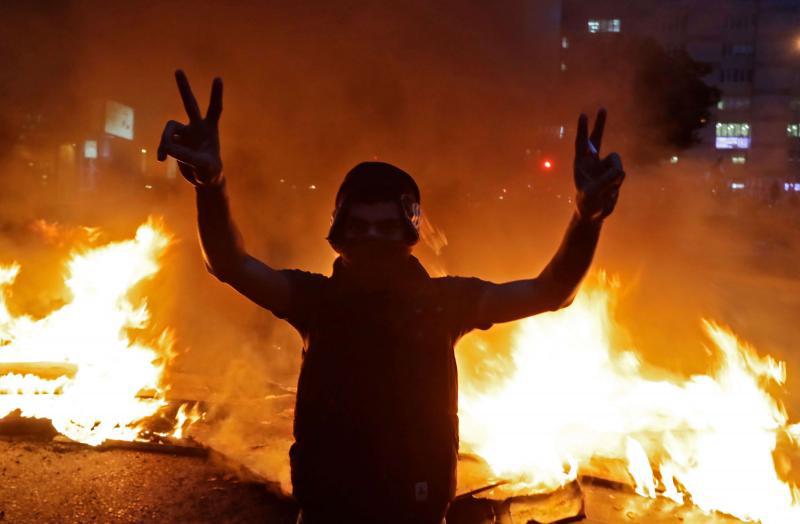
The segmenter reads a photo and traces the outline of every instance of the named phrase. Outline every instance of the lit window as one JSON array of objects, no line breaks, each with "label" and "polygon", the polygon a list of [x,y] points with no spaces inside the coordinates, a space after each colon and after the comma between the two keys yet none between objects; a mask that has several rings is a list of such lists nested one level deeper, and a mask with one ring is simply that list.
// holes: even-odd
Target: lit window
[{"label": "lit window", "polygon": [[98,148],[96,140],[86,140],[84,143],[84,157],[88,159],[97,159]]},{"label": "lit window", "polygon": [[796,123],[792,123],[794,124],[788,124],[787,127],[787,136],[795,138],[800,138],[800,124]]},{"label": "lit window", "polygon": [[720,122],[716,124],[716,137],[750,137],[750,128],[749,124],[745,122],[727,123]]},{"label": "lit window", "polygon": [[717,149],[749,149],[751,133],[749,124],[745,122],[718,122],[715,127],[716,137],[716,142],[715,144]]},{"label": "lit window", "polygon": [[587,28],[589,33],[611,32],[618,33],[621,31],[621,19],[599,19],[601,20],[592,19],[587,21]]}]

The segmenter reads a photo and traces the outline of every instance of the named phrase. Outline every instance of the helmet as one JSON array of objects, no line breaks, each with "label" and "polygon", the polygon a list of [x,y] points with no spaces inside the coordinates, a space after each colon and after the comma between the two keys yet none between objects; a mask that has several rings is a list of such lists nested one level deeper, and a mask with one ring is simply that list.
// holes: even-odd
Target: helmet
[{"label": "helmet", "polygon": [[382,162],[361,162],[348,172],[337,193],[331,221],[331,226],[327,239],[334,248],[343,241],[343,223],[347,213],[352,205],[357,202],[395,201],[400,206],[406,226],[405,240],[408,245],[416,245],[420,236],[419,230],[421,221],[420,192],[416,183],[410,175],[396,166]]}]

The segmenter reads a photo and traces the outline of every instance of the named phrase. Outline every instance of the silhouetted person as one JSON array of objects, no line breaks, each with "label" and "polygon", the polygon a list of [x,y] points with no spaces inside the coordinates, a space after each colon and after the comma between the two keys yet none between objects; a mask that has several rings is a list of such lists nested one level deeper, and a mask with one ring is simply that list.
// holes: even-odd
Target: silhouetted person
[{"label": "silhouetted person", "polygon": [[454,494],[458,445],[457,380],[454,345],[467,332],[569,306],[592,260],[603,220],[613,211],[624,175],[619,157],[613,153],[601,160],[599,154],[606,112],[599,111],[589,143],[586,115],[578,119],[574,173],[577,189],[576,209],[562,244],[548,266],[535,278],[497,284],[474,278],[453,277],[431,278],[411,252],[420,235],[420,192],[412,177],[397,167],[382,162],[365,162],[353,167],[338,190],[328,242],[340,256],[335,260],[331,277],[292,269],[277,270],[247,254],[230,214],[220,154],[217,124],[222,110],[222,81],[214,79],[207,116],[202,117],[183,71],[175,75],[190,123],[167,122],[158,152],[159,160],[175,156],[182,174],[196,187],[200,243],[210,273],[297,328],[305,345],[297,392],[291,461],[293,493],[301,508],[300,522],[441,523]]}]

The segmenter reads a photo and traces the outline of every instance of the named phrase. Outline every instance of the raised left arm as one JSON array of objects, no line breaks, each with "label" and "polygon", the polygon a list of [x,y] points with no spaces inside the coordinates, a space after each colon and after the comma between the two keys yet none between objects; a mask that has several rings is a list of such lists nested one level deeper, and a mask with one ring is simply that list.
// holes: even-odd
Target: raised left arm
[{"label": "raised left arm", "polygon": [[576,208],[560,248],[538,277],[487,286],[478,305],[479,316],[489,323],[507,322],[568,306],[574,298],[580,284],[590,267],[597,244],[603,220],[614,211],[620,188],[625,176],[620,158],[615,152],[601,160],[598,153],[601,145],[606,113],[602,108],[598,113],[590,140],[587,130],[587,118],[583,114],[579,117],[575,148],[574,174],[577,191]]}]

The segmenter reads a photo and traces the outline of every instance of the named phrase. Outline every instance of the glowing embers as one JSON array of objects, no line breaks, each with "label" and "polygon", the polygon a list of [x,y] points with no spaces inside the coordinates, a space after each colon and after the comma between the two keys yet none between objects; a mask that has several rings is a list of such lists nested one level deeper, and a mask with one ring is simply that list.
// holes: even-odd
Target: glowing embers
[{"label": "glowing embers", "polygon": [[[142,422],[167,406],[161,378],[173,344],[171,333],[167,330],[147,338],[150,318],[145,299],[136,304],[130,295],[133,288],[159,271],[159,258],[170,243],[170,236],[152,219],[139,227],[134,238],[72,253],[68,262],[65,283],[69,293],[66,303],[41,318],[11,314],[5,300],[21,268],[15,263],[0,269],[0,418],[19,409],[23,417],[48,418],[58,432],[75,441],[97,446],[108,439],[128,441],[137,439],[143,432]],[[187,426],[186,417],[195,421],[198,413],[181,408],[177,426],[173,425],[175,435],[182,435]]]},{"label": "glowing embers", "polygon": [[798,426],[790,426],[783,405],[769,394],[769,387],[783,384],[786,374],[784,363],[759,355],[724,328],[704,320],[705,333],[713,344],[710,349],[720,357],[716,370],[682,379],[666,372],[644,371],[636,352],[613,347],[615,326],[610,313],[616,287],[603,278],[583,290],[569,309],[523,320],[516,330],[513,351],[513,370],[496,376],[490,390],[463,379],[460,400],[461,438],[465,448],[485,458],[496,478],[510,481],[497,489],[496,498],[556,490],[572,481],[601,461],[624,463],[629,482],[645,497],[663,496],[678,502],[690,502],[707,512],[715,510],[743,519],[774,523],[800,522],[797,487],[775,471],[781,457],[775,448],[780,440],[783,452],[797,452]]}]

